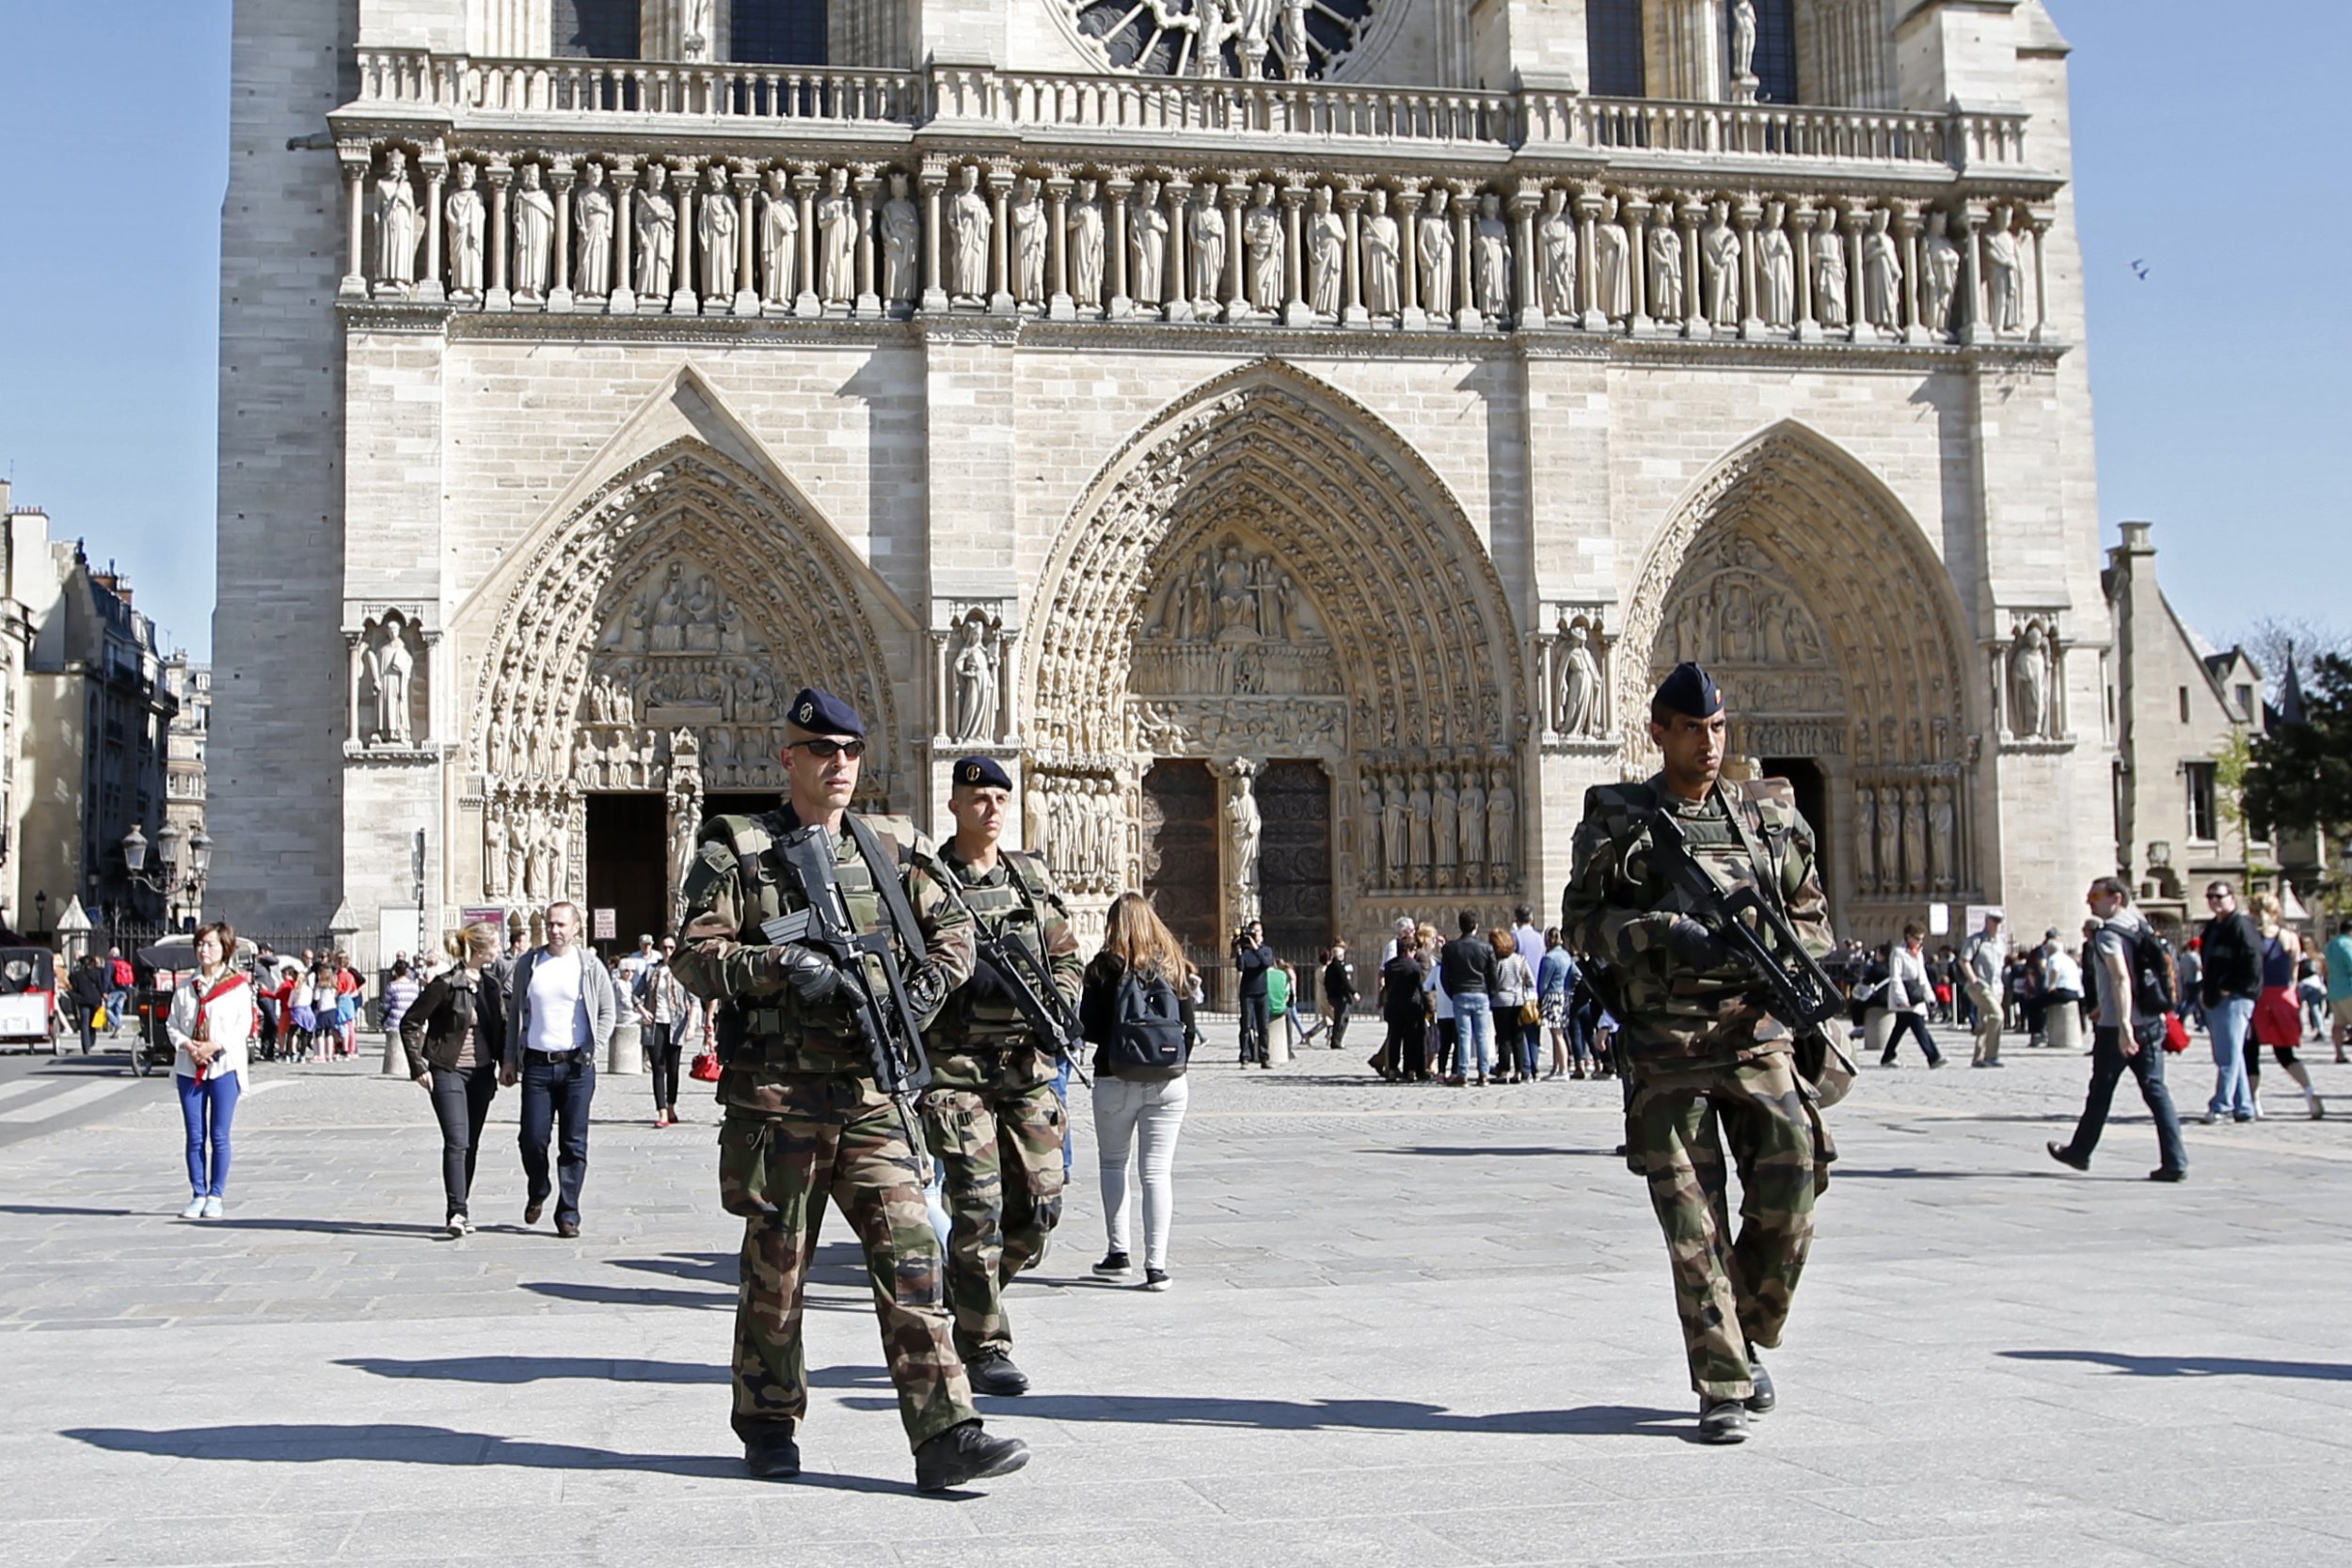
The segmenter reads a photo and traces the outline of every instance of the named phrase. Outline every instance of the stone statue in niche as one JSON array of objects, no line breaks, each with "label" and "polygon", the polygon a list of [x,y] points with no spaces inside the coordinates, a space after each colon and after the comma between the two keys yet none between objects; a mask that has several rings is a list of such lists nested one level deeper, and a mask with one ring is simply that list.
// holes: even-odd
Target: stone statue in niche
[{"label": "stone statue in niche", "polygon": [[1536,240],[1540,261],[1540,280],[1543,309],[1555,321],[1570,319],[1576,309],[1577,236],[1575,224],[1566,213],[1567,192],[1555,187],[1547,193],[1543,215],[1537,224]]},{"label": "stone statue in niche", "polygon": [[789,306],[796,293],[800,224],[797,201],[790,189],[787,170],[778,167],[768,169],[758,206],[758,224],[761,299],[764,306]]},{"label": "stone statue in niche", "polygon": [[1256,915],[1263,820],[1252,784],[1253,768],[1245,763],[1234,766],[1227,808],[1230,880],[1237,913],[1246,918]]},{"label": "stone statue in niche", "polygon": [[1607,319],[1622,324],[1629,317],[1631,309],[1631,247],[1628,231],[1619,220],[1619,204],[1613,196],[1603,198],[1594,239],[1594,260],[1599,309]]},{"label": "stone statue in niche", "polygon": [[1685,314],[1683,246],[1679,236],[1670,222],[1660,221],[1651,228],[1647,241],[1650,257],[1650,274],[1648,283],[1648,314],[1652,319],[1661,321],[1680,320]]},{"label": "stone statue in niche", "polygon": [[1193,20],[1198,41],[1191,64],[1194,74],[1203,78],[1219,78],[1227,74],[1224,52],[1228,44],[1236,41],[1242,35],[1244,25],[1239,13],[1239,0],[1197,0]]},{"label": "stone statue in niche", "polygon": [[1511,768],[1505,765],[1495,768],[1492,786],[1487,799],[1488,860],[1493,869],[1495,887],[1506,886],[1518,858],[1517,793],[1511,782]]},{"label": "stone statue in niche", "polygon": [[683,0],[681,10],[680,50],[682,58],[688,61],[709,60],[714,44],[713,0]]},{"label": "stone statue in niche", "polygon": [[1169,222],[1165,213],[1160,210],[1161,183],[1147,178],[1137,188],[1136,199],[1129,213],[1130,286],[1133,299],[1139,305],[1157,306],[1163,302],[1165,266]]},{"label": "stone statue in niche", "polygon": [[1904,843],[1907,883],[1914,892],[1925,892],[1929,883],[1925,792],[1915,784],[1904,789]]},{"label": "stone statue in niche", "polygon": [[537,303],[544,300],[549,287],[555,240],[555,212],[551,195],[544,188],[540,167],[536,163],[524,163],[519,171],[519,186],[514,202],[514,296],[519,302]]},{"label": "stone statue in niche", "polygon": [[1597,736],[1601,731],[1601,673],[1584,624],[1570,625],[1565,636],[1562,660],[1559,728],[1562,734],[1576,737]]},{"label": "stone statue in niche", "polygon": [[1890,896],[1900,894],[1903,884],[1901,863],[1901,808],[1899,788],[1889,786],[1877,791],[1877,842],[1879,885],[1882,893]]},{"label": "stone statue in niche", "polygon": [[1047,215],[1037,179],[1025,175],[1017,181],[1008,211],[1009,262],[1012,277],[1009,291],[1019,305],[1041,307],[1046,298]]},{"label": "stone statue in niche", "polygon": [[1448,885],[1445,875],[1457,863],[1460,839],[1460,795],[1451,769],[1439,769],[1434,774],[1432,793],[1431,865],[1440,875],[1440,886]]},{"label": "stone statue in niche", "polygon": [[1382,844],[1383,801],[1377,782],[1369,776],[1360,781],[1361,800],[1360,815],[1363,849],[1363,863],[1368,879],[1375,879],[1384,862]]},{"label": "stone statue in niche", "polygon": [[405,747],[412,741],[410,684],[415,663],[408,624],[399,610],[391,610],[368,640],[362,654],[362,678],[373,698],[373,721],[366,737],[368,745]]},{"label": "stone statue in niche", "polygon": [[1406,781],[1400,775],[1391,775],[1385,782],[1382,809],[1382,833],[1389,886],[1404,886],[1408,879],[1411,865],[1410,816]]},{"label": "stone statue in niche", "polygon": [[1369,211],[1359,225],[1363,245],[1362,286],[1365,309],[1374,317],[1394,317],[1401,311],[1401,232],[1396,219],[1390,213],[1390,194],[1385,188],[1375,188],[1369,195]]},{"label": "stone statue in niche", "polygon": [[1314,188],[1306,236],[1307,256],[1310,265],[1310,306],[1320,317],[1337,319],[1343,305],[1347,234],[1345,221],[1333,209],[1333,193],[1327,185]]},{"label": "stone statue in niche", "polygon": [[1863,248],[1864,310],[1869,325],[1889,334],[1899,330],[1903,273],[1899,245],[1889,231],[1889,214],[1885,209],[1873,209],[1868,215]]},{"label": "stone statue in niche", "polygon": [[1706,301],[1708,320],[1718,328],[1737,326],[1741,309],[1740,288],[1741,239],[1729,221],[1729,203],[1720,199],[1709,204],[1708,224],[1701,236],[1702,256],[1706,265]]},{"label": "stone statue in niche", "polygon": [[676,210],[667,192],[668,174],[664,166],[653,162],[647,166],[644,182],[632,203],[635,244],[635,294],[640,298],[668,298],[671,293],[677,221]]},{"label": "stone statue in niche", "polygon": [[582,171],[582,184],[573,202],[577,233],[574,276],[575,291],[581,299],[600,300],[610,294],[615,214],[612,198],[605,186],[604,166],[590,162]]},{"label": "stone statue in niche", "polygon": [[2050,698],[2053,683],[2053,656],[2049,640],[2041,622],[2029,622],[2017,635],[2009,660],[2011,734],[2022,738],[2041,738],[2050,734],[2053,728]]},{"label": "stone statue in niche", "polygon": [[912,304],[917,296],[921,273],[921,217],[915,203],[909,198],[907,176],[895,170],[888,177],[889,197],[882,205],[880,221],[882,247],[882,293],[885,299],[894,304]]},{"label": "stone statue in niche", "polygon": [[1838,232],[1839,214],[1834,209],[1824,208],[1817,216],[1820,237],[1812,251],[1817,319],[1824,328],[1845,328],[1849,320],[1848,293],[1849,275],[1844,245]]},{"label": "stone statue in niche", "polygon": [[1267,313],[1280,311],[1285,293],[1286,244],[1282,218],[1275,200],[1275,187],[1263,182],[1254,188],[1252,205],[1246,211],[1243,225],[1248,268],[1249,303],[1253,310]]},{"label": "stone statue in niche", "polygon": [[1458,860],[1463,886],[1475,887],[1485,880],[1482,871],[1487,861],[1487,799],[1483,773],[1474,768],[1463,770],[1458,804]]},{"label": "stone statue in niche", "polygon": [[959,171],[957,191],[948,203],[945,223],[950,242],[947,271],[948,291],[957,305],[984,306],[989,291],[989,256],[993,219],[987,199],[978,193],[980,171],[977,166],[966,164]]},{"label": "stone statue in niche", "polygon": [[507,831],[502,812],[493,804],[485,811],[484,872],[484,892],[486,896],[499,897],[504,891],[502,877],[507,840]]},{"label": "stone statue in niche", "polygon": [[1448,213],[1450,196],[1445,187],[1436,184],[1429,193],[1427,205],[1418,223],[1415,236],[1420,275],[1421,307],[1431,316],[1452,315],[1454,309],[1454,259],[1455,245],[1454,224]]},{"label": "stone statue in niche", "polygon": [[1750,92],[1740,101],[1752,100],[1754,86],[1756,82],[1754,66],[1758,39],[1758,19],[1754,0],[1733,0],[1731,10],[1731,39],[1730,47],[1733,83],[1737,86],[1747,87]]},{"label": "stone statue in niche", "polygon": [[1065,218],[1069,256],[1068,290],[1078,308],[1099,309],[1104,301],[1105,218],[1097,198],[1099,187],[1091,179],[1078,182],[1075,200],[1069,208]]},{"label": "stone statue in niche", "polygon": [[964,621],[962,633],[951,665],[954,738],[964,743],[990,739],[998,700],[998,651],[993,644],[984,623],[977,617]]},{"label": "stone statue in niche", "polygon": [[735,198],[729,189],[726,170],[715,160],[706,171],[706,188],[699,201],[695,226],[696,256],[702,275],[701,292],[706,298],[723,299],[735,293],[738,271],[739,215]]},{"label": "stone statue in niche", "polygon": [[820,298],[828,305],[851,303],[857,294],[855,250],[860,230],[859,215],[850,186],[850,170],[836,166],[828,172],[825,194],[815,203],[814,214],[818,234],[818,277],[817,280]]},{"label": "stone statue in niche", "polygon": [[472,163],[460,161],[455,166],[455,187],[444,200],[443,209],[446,243],[449,255],[449,288],[452,298],[469,301],[480,298],[484,286],[484,242],[485,228],[485,209],[481,194],[476,188],[477,169]]},{"label": "stone statue in niche", "polygon": [[1217,309],[1223,296],[1229,238],[1224,214],[1219,209],[1219,186],[1212,182],[1200,185],[1188,214],[1190,276],[1196,310],[1205,315]]},{"label": "stone statue in niche", "polygon": [[1927,215],[1927,235],[1922,282],[1925,293],[1924,309],[1925,325],[1940,339],[1949,335],[1953,323],[1953,307],[1959,292],[1963,263],[1962,253],[1949,238],[1949,216],[1941,209],[1931,209]]},{"label": "stone statue in niche", "polygon": [[530,845],[528,818],[510,809],[506,814],[506,837],[504,847],[503,893],[510,897],[520,897],[528,895],[527,871]]},{"label": "stone statue in niche", "polygon": [[1853,841],[1857,848],[1856,891],[1866,896],[1876,894],[1879,883],[1875,850],[1876,843],[1876,792],[1867,786],[1855,789],[1857,824]]},{"label": "stone statue in niche", "polygon": [[1497,321],[1509,316],[1512,296],[1511,277],[1513,257],[1508,229],[1502,217],[1501,197],[1491,192],[1482,196],[1473,236],[1474,277],[1477,309]]},{"label": "stone statue in niche", "polygon": [[1428,773],[1417,771],[1411,775],[1410,790],[1407,798],[1410,867],[1415,871],[1426,870],[1431,864],[1431,833],[1433,807],[1430,780]]},{"label": "stone statue in niche", "polygon": [[1956,842],[1956,808],[1952,785],[1939,781],[1931,786],[1929,800],[1929,842],[1933,890],[1940,894],[1950,892],[1956,883],[1953,870]]},{"label": "stone statue in niche", "polygon": [[2022,329],[2021,268],[2010,208],[1995,206],[1991,212],[1983,244],[1987,293],[1987,323],[1995,334],[2010,335]]},{"label": "stone statue in niche", "polygon": [[417,198],[407,171],[405,153],[395,147],[386,151],[383,175],[376,181],[371,199],[373,219],[375,284],[386,291],[405,291],[414,283],[419,235]]},{"label": "stone statue in niche", "polygon": [[1796,268],[1793,245],[1786,228],[1786,204],[1774,201],[1766,206],[1763,228],[1757,237],[1757,259],[1762,309],[1766,325],[1786,330],[1794,325],[1796,306]]}]

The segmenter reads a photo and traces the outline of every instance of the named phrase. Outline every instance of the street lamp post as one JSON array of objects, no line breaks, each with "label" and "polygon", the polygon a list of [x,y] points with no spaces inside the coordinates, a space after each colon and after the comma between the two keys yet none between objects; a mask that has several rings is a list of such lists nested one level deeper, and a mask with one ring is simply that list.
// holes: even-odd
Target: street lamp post
[{"label": "street lamp post", "polygon": [[[159,867],[152,872],[147,869],[151,845],[135,822],[120,842],[130,881],[164,896],[167,926],[174,923],[179,905],[190,906],[200,923],[202,895],[209,870],[214,844],[200,824],[187,834],[175,823],[167,822],[158,832],[151,847]],[[184,871],[182,855],[185,849]]]}]

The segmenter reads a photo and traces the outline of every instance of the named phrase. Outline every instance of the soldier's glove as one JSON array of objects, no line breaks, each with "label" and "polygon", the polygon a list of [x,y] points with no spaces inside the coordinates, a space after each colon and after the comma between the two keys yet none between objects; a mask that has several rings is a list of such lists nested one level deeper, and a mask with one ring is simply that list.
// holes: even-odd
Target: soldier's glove
[{"label": "soldier's glove", "polygon": [[787,987],[803,1006],[817,1006],[834,998],[846,983],[835,962],[820,951],[801,943],[782,943],[770,948],[773,977],[778,985]]},{"label": "soldier's glove", "polygon": [[1665,931],[1665,945],[1676,958],[1702,972],[1733,966],[1740,961],[1739,951],[1698,920],[1686,915],[1675,918]]},{"label": "soldier's glove", "polygon": [[944,1006],[950,989],[946,974],[936,962],[928,961],[914,967],[906,979],[904,988],[911,1006],[919,1018],[927,1022],[936,1017]]}]

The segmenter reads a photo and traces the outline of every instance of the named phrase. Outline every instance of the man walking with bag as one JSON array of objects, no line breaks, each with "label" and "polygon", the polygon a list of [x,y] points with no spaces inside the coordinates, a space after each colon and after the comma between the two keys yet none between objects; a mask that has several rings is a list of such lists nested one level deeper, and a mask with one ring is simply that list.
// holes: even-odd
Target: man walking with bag
[{"label": "man walking with bag", "polygon": [[2106,1121],[2115,1089],[2127,1068],[2137,1079],[2142,1098],[2155,1121],[2161,1164],[2148,1175],[2151,1181],[2178,1182],[2185,1179],[2187,1161],[2177,1117],[2164,1080],[2165,1018],[2170,1007],[2169,958],[2143,916],[2130,907],[2128,890],[2119,879],[2104,876],[2092,881],[2086,900],[2099,925],[2093,939],[2096,1006],[2092,1073],[2085,1107],[2071,1141],[2046,1145],[2051,1158],[2076,1170],[2087,1170]]}]

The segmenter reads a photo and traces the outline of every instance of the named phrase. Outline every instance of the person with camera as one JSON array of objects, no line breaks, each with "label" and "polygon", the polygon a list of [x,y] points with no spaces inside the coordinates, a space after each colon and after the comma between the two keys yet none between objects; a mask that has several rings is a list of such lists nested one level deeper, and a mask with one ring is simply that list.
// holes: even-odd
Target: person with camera
[{"label": "person with camera", "polygon": [[1253,1064],[1270,1069],[1270,1028],[1272,1017],[1268,975],[1278,960],[1272,948],[1264,942],[1263,923],[1253,920],[1237,929],[1232,939],[1232,955],[1238,978],[1240,1019],[1240,1064],[1245,1067]]},{"label": "person with camera", "polygon": [[[946,1307],[944,1255],[925,1202],[928,1168],[911,1104],[900,1031],[928,1028],[975,968],[974,915],[950,895],[951,871],[910,822],[851,813],[867,743],[863,717],[839,696],[807,688],[790,702],[781,759],[789,787],[785,806],[758,816],[722,815],[704,823],[683,881],[684,911],[675,971],[690,993],[721,1004],[720,1183],[723,1205],[745,1223],[732,1360],[733,1426],[753,1476],[784,1480],[801,1474],[797,1430],[810,1404],[802,1330],[804,1292],[826,1200],[842,1211],[864,1251],[888,1367],[921,1492],[936,1493],[1022,1468],[1027,1446],[983,1432]],[[869,1042],[865,1024],[890,1034]]]}]

